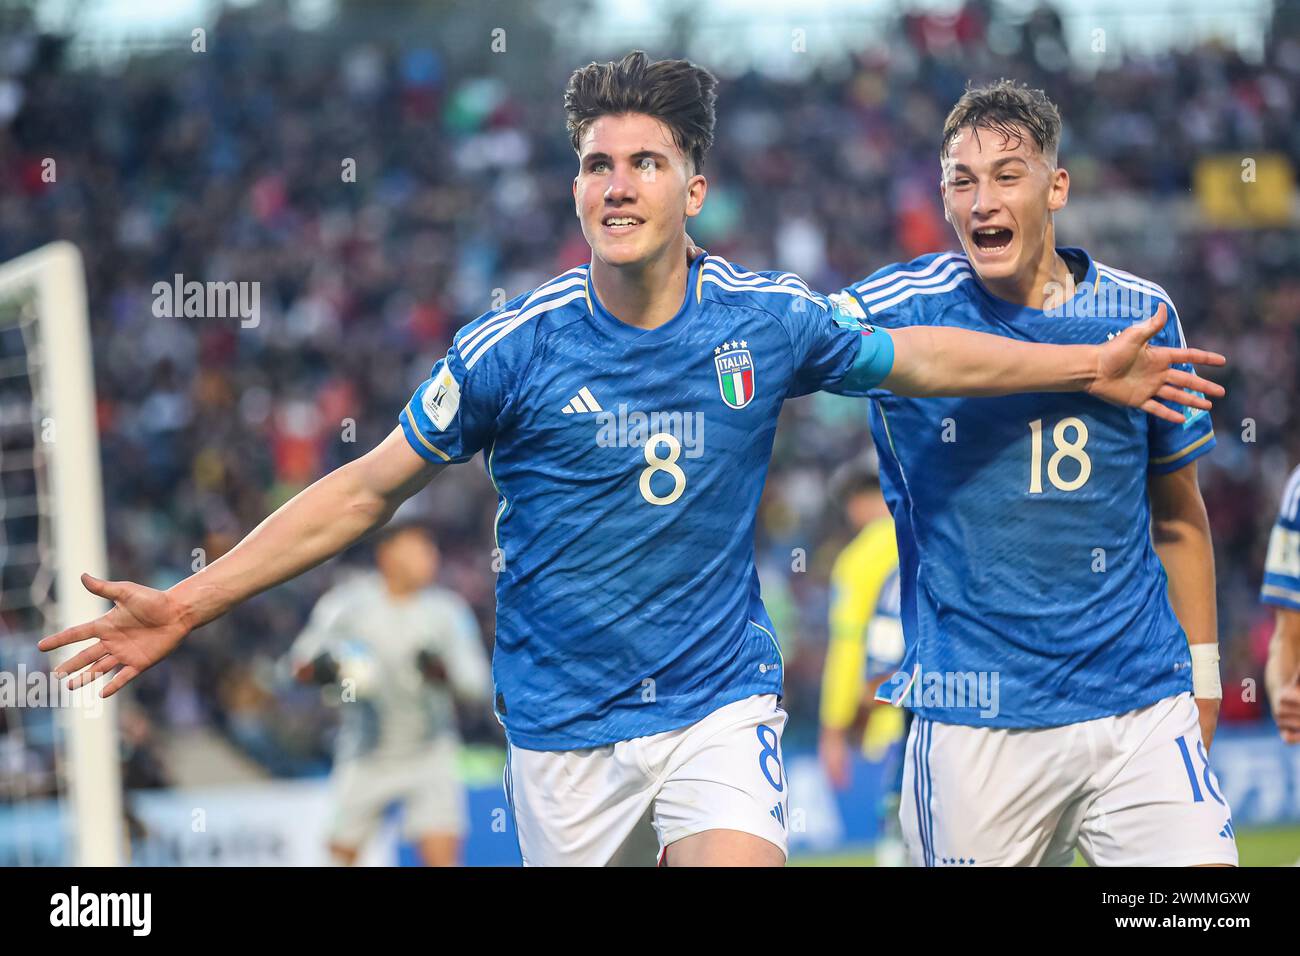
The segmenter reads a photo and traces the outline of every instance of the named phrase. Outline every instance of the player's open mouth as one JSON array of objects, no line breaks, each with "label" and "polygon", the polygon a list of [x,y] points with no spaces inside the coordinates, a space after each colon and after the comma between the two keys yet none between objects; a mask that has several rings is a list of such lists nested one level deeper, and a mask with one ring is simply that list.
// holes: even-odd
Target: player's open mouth
[{"label": "player's open mouth", "polygon": [[976,247],[985,252],[995,253],[1003,251],[1010,246],[1013,235],[1012,230],[1004,227],[982,227],[973,232],[973,240]]}]

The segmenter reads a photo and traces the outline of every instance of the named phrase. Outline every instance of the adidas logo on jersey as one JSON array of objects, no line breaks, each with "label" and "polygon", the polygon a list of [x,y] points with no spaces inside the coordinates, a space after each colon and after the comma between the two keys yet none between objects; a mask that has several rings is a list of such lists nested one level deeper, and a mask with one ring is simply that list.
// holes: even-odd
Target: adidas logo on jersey
[{"label": "adidas logo on jersey", "polygon": [[584,386],[562,409],[562,413],[567,415],[577,413],[600,412],[602,408],[588,388]]},{"label": "adidas logo on jersey", "polygon": [[778,803],[769,811],[770,815],[780,823],[784,828],[785,824],[784,808],[782,804]]}]

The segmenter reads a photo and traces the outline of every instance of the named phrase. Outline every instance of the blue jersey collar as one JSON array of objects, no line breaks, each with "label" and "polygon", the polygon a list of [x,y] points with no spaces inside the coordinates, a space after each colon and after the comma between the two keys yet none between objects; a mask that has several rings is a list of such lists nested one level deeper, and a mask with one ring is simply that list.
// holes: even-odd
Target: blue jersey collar
[{"label": "blue jersey collar", "polygon": [[1077,276],[1081,265],[1085,274],[1082,281],[1077,281],[1075,294],[1070,303],[1050,312],[1023,306],[1003,299],[990,292],[979,279],[978,273],[975,274],[976,286],[984,299],[1000,316],[1007,320],[1022,318],[1027,319],[1058,318],[1062,315],[1093,314],[1072,308],[1084,297],[1095,296],[1097,290],[1098,272],[1095,264],[1085,249],[1074,247],[1057,247],[1056,251]]},{"label": "blue jersey collar", "polygon": [[700,254],[692,263],[688,272],[683,301],[678,311],[669,321],[654,329],[647,330],[639,329],[620,320],[607,310],[599,300],[591,276],[590,264],[586,272],[587,295],[590,300],[593,320],[601,328],[622,339],[647,344],[664,342],[678,335],[698,308],[699,271],[706,257]]}]

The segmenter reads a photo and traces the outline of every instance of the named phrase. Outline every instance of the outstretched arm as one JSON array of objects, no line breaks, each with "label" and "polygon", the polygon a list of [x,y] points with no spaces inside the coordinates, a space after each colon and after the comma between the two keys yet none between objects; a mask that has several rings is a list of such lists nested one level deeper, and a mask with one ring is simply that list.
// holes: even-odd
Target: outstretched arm
[{"label": "outstretched arm", "polygon": [[81,581],[89,591],[113,601],[115,606],[98,619],[69,628],[42,640],[38,646],[44,651],[95,638],[96,642],[57,667],[58,675],[76,674],[68,686],[75,688],[115,669],[121,668],[101,693],[106,698],[171,652],[189,632],[223,614],[242,601],[298,575],[348,547],[391,517],[398,505],[428,483],[444,466],[431,464],[414,453],[399,427],[367,454],[323,477],[275,511],[226,555],[164,592],[127,581],[103,581],[84,574]]},{"label": "outstretched arm", "polygon": [[1185,417],[1156,400],[1160,399],[1207,410],[1212,404],[1200,395],[1222,397],[1224,388],[1194,374],[1171,367],[1179,363],[1219,366],[1227,362],[1221,354],[1196,349],[1156,347],[1148,343],[1165,326],[1166,308],[1161,303],[1154,317],[1127,329],[1104,345],[1052,345],[1022,342],[995,335],[945,327],[915,326],[888,331],[894,350],[893,366],[881,387],[905,396],[994,396],[1020,392],[1083,391],[1113,403],[1138,408],[1173,422],[1183,422]]}]

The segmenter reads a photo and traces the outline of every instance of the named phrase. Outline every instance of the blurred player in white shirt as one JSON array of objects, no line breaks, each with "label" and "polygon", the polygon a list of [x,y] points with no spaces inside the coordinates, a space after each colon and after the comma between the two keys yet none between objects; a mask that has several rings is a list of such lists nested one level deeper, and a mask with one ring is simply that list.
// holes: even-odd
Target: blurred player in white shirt
[{"label": "blurred player in white shirt", "polygon": [[301,682],[334,685],[340,693],[342,711],[333,774],[335,805],[329,835],[331,855],[341,864],[352,865],[377,829],[387,806],[402,804],[404,837],[417,844],[422,861],[429,866],[458,866],[466,823],[465,794],[456,768],[460,741],[455,703],[488,705],[491,684],[477,624],[467,604],[451,590],[435,587],[441,555],[429,534],[416,524],[391,525],[375,546],[378,573],[364,573],[345,581],[323,594],[289,653],[294,675]]},{"label": "blurred player in white shirt", "polygon": [[1270,645],[1266,676],[1266,685],[1275,720],[1285,741],[1292,744],[1300,743],[1300,465],[1292,473],[1284,490],[1277,520],[1271,534],[1261,600],[1276,607],[1276,626]]}]

